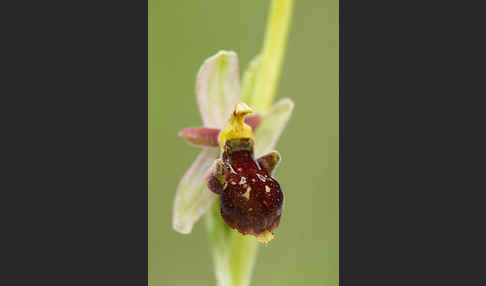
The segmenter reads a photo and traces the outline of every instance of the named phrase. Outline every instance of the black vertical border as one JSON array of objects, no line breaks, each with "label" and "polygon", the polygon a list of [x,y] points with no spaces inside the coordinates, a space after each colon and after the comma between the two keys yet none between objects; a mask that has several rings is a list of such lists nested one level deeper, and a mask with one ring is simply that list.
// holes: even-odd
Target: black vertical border
[{"label": "black vertical border", "polygon": [[340,263],[340,285],[485,285],[484,266],[484,199],[480,198],[486,189],[484,177],[484,97],[485,92],[484,78],[485,52],[484,36],[485,18],[479,2],[397,1],[376,1],[340,0]]},{"label": "black vertical border", "polygon": [[2,174],[2,236],[3,240],[1,285],[148,285],[148,279],[148,72],[148,1],[38,1],[6,2],[1,4],[2,16],[6,30],[2,38],[2,45],[6,50],[1,64],[7,76],[3,78],[0,94],[9,101],[2,104],[7,129],[2,127],[2,143],[9,146],[3,148],[2,163],[7,172]]}]

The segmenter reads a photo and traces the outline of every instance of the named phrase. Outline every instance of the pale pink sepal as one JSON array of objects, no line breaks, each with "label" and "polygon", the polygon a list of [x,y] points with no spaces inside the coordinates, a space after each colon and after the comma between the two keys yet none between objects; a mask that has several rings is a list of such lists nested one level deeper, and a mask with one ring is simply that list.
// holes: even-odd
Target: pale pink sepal
[{"label": "pale pink sepal", "polygon": [[188,142],[196,146],[207,147],[218,147],[218,136],[220,132],[220,129],[216,128],[196,127],[191,128],[187,128],[179,132],[179,136],[186,140]]},{"label": "pale pink sepal", "polygon": [[[179,136],[195,146],[206,147],[219,147],[218,142],[218,138],[220,129],[216,128],[196,127],[187,128],[179,132]],[[245,118],[245,122],[254,130],[258,127],[261,122],[262,118],[260,115],[252,115]]]}]

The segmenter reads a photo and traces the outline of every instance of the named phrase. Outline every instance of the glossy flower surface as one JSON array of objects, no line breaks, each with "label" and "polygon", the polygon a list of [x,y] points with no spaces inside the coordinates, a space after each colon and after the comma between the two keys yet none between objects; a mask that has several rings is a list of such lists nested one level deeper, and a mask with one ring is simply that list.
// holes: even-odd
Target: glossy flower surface
[{"label": "glossy flower surface", "polygon": [[273,231],[279,225],[281,213],[283,205],[283,195],[280,185],[271,175],[273,168],[265,164],[268,158],[274,158],[273,154],[264,156],[255,161],[253,154],[253,140],[250,138],[234,139],[226,141],[222,158],[215,165],[218,170],[211,174],[208,179],[208,187],[214,192],[220,195],[221,216],[228,225],[243,234],[248,234],[255,235],[261,242],[268,242],[268,238],[273,237]]},{"label": "glossy flower surface", "polygon": [[209,189],[220,196],[221,216],[229,226],[243,234],[252,234],[261,242],[269,242],[273,237],[273,230],[279,225],[283,202],[283,195],[280,185],[271,175],[280,158],[278,152],[272,152],[255,160],[254,155],[254,141],[252,137],[252,130],[244,121],[244,117],[253,111],[245,104],[237,104],[228,123],[224,128],[219,137],[220,144],[222,148],[222,157],[215,161],[207,176],[207,185]]}]

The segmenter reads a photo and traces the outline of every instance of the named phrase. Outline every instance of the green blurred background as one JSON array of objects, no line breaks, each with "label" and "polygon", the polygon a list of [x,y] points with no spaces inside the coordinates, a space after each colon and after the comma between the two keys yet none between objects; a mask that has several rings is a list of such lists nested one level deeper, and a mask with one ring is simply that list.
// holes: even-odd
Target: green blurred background
[{"label": "green blurred background", "polygon": [[[290,97],[295,103],[294,113],[277,146],[283,160],[275,174],[285,193],[285,205],[280,226],[273,241],[267,246],[260,247],[251,285],[338,285],[339,245],[338,171],[339,167],[338,71],[339,67],[338,0],[295,1],[287,48],[276,99]],[[149,285],[216,285],[210,251],[203,221],[198,222],[190,236],[174,232],[171,224],[172,204],[177,184],[200,150],[185,143],[177,135],[178,131],[186,127],[202,125],[194,94],[195,75],[199,67],[205,59],[222,49],[236,51],[239,56],[241,74],[245,70],[250,60],[260,51],[269,7],[269,0],[228,1],[224,0],[183,0],[173,1],[149,0],[149,198],[148,207]]]}]

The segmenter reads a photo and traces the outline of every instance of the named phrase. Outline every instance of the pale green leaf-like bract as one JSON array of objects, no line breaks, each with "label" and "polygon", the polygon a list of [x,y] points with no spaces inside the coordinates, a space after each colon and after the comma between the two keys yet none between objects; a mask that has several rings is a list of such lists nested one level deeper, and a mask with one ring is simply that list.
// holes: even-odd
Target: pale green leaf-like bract
[{"label": "pale green leaf-like bract", "polygon": [[185,234],[190,233],[194,225],[216,199],[217,195],[208,190],[206,186],[205,177],[206,173],[210,166],[219,154],[219,150],[215,148],[205,148],[198,156],[180,182],[175,195],[173,214],[173,228],[177,231]]},{"label": "pale green leaf-like bract", "polygon": [[263,115],[262,122],[254,134],[255,140],[255,156],[258,157],[274,150],[276,144],[288,121],[293,111],[294,105],[293,101],[287,98],[286,98],[279,101],[272,106],[267,113]]}]

